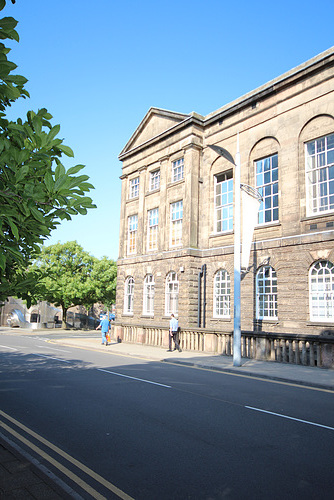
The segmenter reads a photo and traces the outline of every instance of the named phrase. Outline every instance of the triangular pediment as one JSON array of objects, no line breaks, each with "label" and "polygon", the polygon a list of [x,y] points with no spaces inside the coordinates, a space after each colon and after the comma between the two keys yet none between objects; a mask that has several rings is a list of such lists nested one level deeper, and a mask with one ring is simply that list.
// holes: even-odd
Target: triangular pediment
[{"label": "triangular pediment", "polygon": [[151,108],[148,112],[120,154],[120,157],[132,150],[151,140],[187,119],[190,115],[170,111],[157,108]]}]

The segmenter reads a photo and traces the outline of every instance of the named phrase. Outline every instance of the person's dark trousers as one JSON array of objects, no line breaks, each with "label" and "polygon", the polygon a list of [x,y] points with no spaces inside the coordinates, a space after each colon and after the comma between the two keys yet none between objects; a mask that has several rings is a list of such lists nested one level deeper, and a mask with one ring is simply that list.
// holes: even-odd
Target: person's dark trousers
[{"label": "person's dark trousers", "polygon": [[178,340],[178,333],[177,331],[175,332],[171,332],[173,333],[169,335],[169,350],[172,350],[172,337],[175,345],[175,348],[181,351],[181,349]]},{"label": "person's dark trousers", "polygon": [[171,332],[169,332],[169,351],[173,350],[172,349],[172,340],[173,336]]}]

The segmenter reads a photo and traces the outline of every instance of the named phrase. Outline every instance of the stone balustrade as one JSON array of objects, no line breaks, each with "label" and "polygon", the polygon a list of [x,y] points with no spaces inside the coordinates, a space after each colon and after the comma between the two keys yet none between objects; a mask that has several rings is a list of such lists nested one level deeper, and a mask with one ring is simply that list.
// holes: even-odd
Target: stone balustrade
[{"label": "stone balustrade", "polygon": [[[307,366],[316,367],[334,368],[334,335],[317,336],[286,334],[276,334],[261,332],[242,332],[241,339],[241,356],[245,358],[297,364]],[[204,352],[229,356],[233,356],[233,332],[227,332],[208,331],[203,329],[195,328],[191,329],[184,329],[180,334],[180,344],[183,350]],[[112,327],[111,334],[112,338],[120,342],[135,343],[168,348],[168,329],[163,327],[147,327],[140,325],[127,325],[116,322]]]}]

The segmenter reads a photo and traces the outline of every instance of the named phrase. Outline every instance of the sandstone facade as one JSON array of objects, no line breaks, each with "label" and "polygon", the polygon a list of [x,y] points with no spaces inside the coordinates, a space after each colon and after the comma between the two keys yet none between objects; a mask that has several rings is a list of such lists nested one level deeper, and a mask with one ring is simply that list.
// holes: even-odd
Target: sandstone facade
[{"label": "sandstone facade", "polygon": [[181,325],[188,328],[201,326],[211,331],[233,331],[233,284],[234,238],[233,230],[234,174],[232,165],[207,146],[217,144],[235,156],[238,136],[241,159],[241,183],[260,189],[263,201],[253,235],[253,242],[248,269],[241,277],[241,327],[243,331],[262,330],[268,332],[320,334],[334,326],[334,151],[334,47],[309,61],[205,117],[192,113],[188,115],[151,108],[119,156],[123,162],[120,237],[117,284],[116,319],[125,325],[167,326],[170,311],[177,313]]}]

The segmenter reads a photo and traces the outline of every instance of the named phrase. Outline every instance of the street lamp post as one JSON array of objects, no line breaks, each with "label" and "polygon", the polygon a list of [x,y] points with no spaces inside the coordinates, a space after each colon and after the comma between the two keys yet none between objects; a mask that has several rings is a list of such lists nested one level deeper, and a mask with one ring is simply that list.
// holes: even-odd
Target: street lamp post
[{"label": "street lamp post", "polygon": [[241,210],[240,195],[241,191],[240,172],[239,133],[237,139],[237,150],[235,160],[231,154],[225,149],[219,146],[213,145],[209,145],[210,148],[233,164],[235,168],[235,197],[234,220],[234,321],[233,344],[233,366],[241,366],[241,299],[240,295],[241,283],[241,254],[240,250],[241,244]]}]

